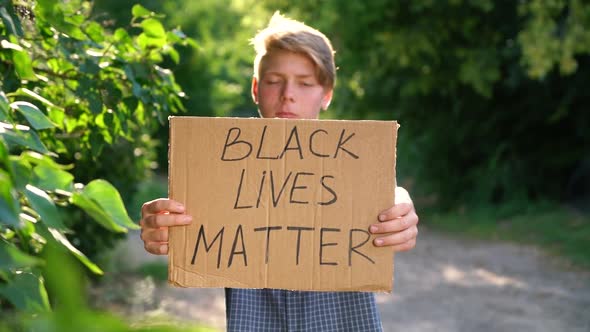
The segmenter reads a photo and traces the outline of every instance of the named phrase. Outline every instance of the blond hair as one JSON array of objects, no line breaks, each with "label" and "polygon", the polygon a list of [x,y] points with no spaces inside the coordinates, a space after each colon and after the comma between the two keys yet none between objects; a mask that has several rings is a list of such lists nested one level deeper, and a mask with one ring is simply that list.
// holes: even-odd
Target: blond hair
[{"label": "blond hair", "polygon": [[335,84],[336,74],[336,69],[334,59],[334,51],[328,38],[321,32],[308,26],[301,22],[287,18],[278,12],[275,12],[266,28],[258,32],[251,41],[256,52],[254,64],[254,77],[259,78],[264,69],[264,63],[268,55],[273,51],[284,50],[304,55],[311,59],[316,68],[316,77],[321,85],[328,88],[333,88]]}]

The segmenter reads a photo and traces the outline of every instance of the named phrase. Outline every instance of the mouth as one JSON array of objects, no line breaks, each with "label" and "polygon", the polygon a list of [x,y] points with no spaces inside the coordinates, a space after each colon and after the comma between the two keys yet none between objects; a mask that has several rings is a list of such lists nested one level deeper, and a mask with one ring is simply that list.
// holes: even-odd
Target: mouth
[{"label": "mouth", "polygon": [[280,118],[289,118],[294,119],[292,118],[297,118],[297,115],[294,113],[289,112],[285,111],[282,111],[275,114],[275,117]]}]

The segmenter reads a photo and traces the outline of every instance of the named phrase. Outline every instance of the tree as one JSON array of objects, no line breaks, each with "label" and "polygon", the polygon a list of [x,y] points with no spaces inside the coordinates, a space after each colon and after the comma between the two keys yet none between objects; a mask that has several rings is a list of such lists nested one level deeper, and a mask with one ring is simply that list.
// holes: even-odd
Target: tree
[{"label": "tree", "polygon": [[223,116],[228,115],[255,115],[249,96],[252,52],[247,42],[257,30],[263,27],[276,9],[325,32],[335,45],[338,77],[334,102],[324,117],[355,119],[396,119],[400,121],[398,173],[401,179],[414,179],[413,195],[434,193],[442,206],[451,207],[457,204],[500,203],[522,200],[565,200],[588,195],[590,185],[589,134],[586,128],[590,114],[584,110],[590,102],[582,89],[590,78],[589,5],[577,0],[487,1],[455,0],[442,1],[420,0],[408,2],[388,0],[357,2],[300,0],[296,2],[278,0],[221,2],[217,1],[188,2],[178,0],[157,3],[168,15],[168,23],[181,25],[201,42],[201,48],[175,73],[190,96],[185,105],[191,114]]},{"label": "tree", "polygon": [[[146,7],[167,14],[163,21],[170,26],[180,26],[186,34],[199,41],[198,48],[180,48],[181,61],[173,70],[178,83],[182,86],[187,95],[183,102],[188,115],[201,116],[256,116],[256,108],[251,99],[250,92],[250,79],[252,75],[252,63],[254,52],[248,41],[257,30],[265,26],[272,13],[265,9],[260,1],[251,0],[241,1],[224,1],[210,0],[194,1],[173,0],[169,1],[146,1]],[[126,24],[127,7],[131,4],[115,0],[104,0],[96,4],[100,12],[107,13],[108,17],[115,17],[115,25],[120,26]],[[161,166],[167,161],[167,147],[163,144],[158,152]],[[168,136],[167,126],[163,126],[157,137],[162,141],[167,141]],[[160,172],[165,173],[168,169],[162,168]]]},{"label": "tree", "polygon": [[478,203],[499,203],[515,200],[541,199],[560,200],[566,198],[574,174],[588,172],[588,157],[590,143],[588,97],[581,87],[587,85],[590,78],[590,5],[578,0],[492,1],[475,1],[463,0],[433,1],[425,0],[406,2],[384,0],[367,2],[315,1],[299,1],[295,4],[277,0],[267,0],[268,8],[276,8],[319,27],[335,42],[339,80],[333,108],[340,118],[398,119],[401,123],[399,144],[400,174],[416,179],[416,189],[428,193],[434,192],[443,206],[455,206],[457,202]]}]

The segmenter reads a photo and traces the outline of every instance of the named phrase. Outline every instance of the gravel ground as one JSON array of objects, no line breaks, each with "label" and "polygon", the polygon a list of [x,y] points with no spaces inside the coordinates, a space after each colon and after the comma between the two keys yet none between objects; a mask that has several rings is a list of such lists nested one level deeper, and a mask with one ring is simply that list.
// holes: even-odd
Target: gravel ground
[{"label": "gravel ground", "polygon": [[[433,232],[422,225],[417,247],[410,252],[397,254],[395,258],[394,291],[390,294],[376,294],[385,331],[427,332],[466,331],[552,331],[590,331],[590,271],[574,270],[556,259],[545,255],[539,249],[512,244],[474,241]],[[223,291],[219,289],[180,289],[157,283],[148,278],[133,283],[131,307],[118,309],[135,316],[160,315],[192,323],[198,322],[221,330],[225,329],[225,309]],[[150,260],[161,259],[165,262],[166,258],[151,256],[144,252],[139,236],[135,233],[130,235],[128,241],[119,249],[127,267],[132,268]]]}]

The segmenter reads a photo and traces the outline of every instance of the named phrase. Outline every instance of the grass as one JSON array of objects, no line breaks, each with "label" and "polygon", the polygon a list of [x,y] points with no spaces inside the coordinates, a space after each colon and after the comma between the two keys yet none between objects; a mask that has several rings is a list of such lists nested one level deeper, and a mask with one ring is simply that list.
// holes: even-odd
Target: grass
[{"label": "grass", "polygon": [[590,215],[575,211],[559,205],[546,203],[526,204],[520,204],[518,211],[513,204],[496,208],[488,207],[473,208],[445,213],[426,211],[420,216],[423,223],[435,229],[480,239],[512,242],[535,245],[554,255],[564,258],[573,266],[585,269],[590,269]]}]

